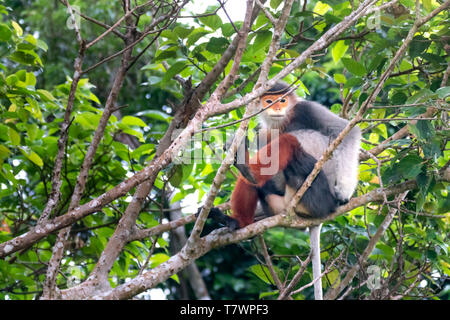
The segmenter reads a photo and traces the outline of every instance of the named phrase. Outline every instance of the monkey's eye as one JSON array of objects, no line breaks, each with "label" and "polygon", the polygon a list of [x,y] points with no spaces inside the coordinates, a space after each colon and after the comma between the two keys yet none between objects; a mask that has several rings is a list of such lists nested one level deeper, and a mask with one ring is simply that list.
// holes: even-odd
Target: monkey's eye
[{"label": "monkey's eye", "polygon": [[281,99],[280,101],[281,103],[285,103],[286,101],[286,99]]},{"label": "monkey's eye", "polygon": [[268,100],[267,98],[266,103],[271,104],[273,101],[269,99]]}]

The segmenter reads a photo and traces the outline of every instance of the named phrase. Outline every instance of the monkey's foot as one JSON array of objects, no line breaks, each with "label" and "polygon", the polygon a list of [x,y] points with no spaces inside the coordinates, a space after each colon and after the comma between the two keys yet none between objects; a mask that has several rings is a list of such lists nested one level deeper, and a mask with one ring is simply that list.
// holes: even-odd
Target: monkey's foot
[{"label": "monkey's foot", "polygon": [[[239,229],[239,225],[238,221],[223,213],[220,209],[213,207],[210,211],[208,217],[220,224],[227,227],[232,231]],[[197,218],[200,212],[203,207],[200,207],[196,214]]]},{"label": "monkey's foot", "polygon": [[348,192],[341,192],[343,191],[341,187],[338,186],[340,185],[335,185],[334,188],[335,193],[336,201],[339,206],[348,203],[352,195]]},{"label": "monkey's foot", "polygon": [[341,206],[347,204],[349,201],[348,197],[347,199],[336,199],[337,201],[337,206]]}]

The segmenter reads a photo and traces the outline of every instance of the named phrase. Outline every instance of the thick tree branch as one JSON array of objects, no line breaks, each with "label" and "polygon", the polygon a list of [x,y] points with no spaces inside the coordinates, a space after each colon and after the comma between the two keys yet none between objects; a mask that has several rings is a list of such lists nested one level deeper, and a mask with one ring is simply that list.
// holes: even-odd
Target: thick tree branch
[{"label": "thick tree branch", "polygon": [[215,230],[208,235],[202,238],[197,242],[195,247],[186,255],[183,250],[171,257],[168,261],[141,275],[136,277],[127,283],[110,290],[97,295],[92,299],[128,299],[166,280],[174,274],[179,272],[188,265],[211,250],[220,247],[247,239],[262,233],[268,229],[278,226],[291,227],[302,229],[332,220],[338,216],[355,208],[371,202],[383,200],[383,192],[388,196],[396,195],[405,191],[415,188],[418,184],[413,180],[382,190],[379,188],[357,198],[353,198],[350,202],[345,205],[338,208],[336,212],[332,215],[323,219],[307,219],[296,217],[293,218],[285,215],[278,215],[270,217],[245,227],[234,232],[229,232],[229,228],[223,228]]}]

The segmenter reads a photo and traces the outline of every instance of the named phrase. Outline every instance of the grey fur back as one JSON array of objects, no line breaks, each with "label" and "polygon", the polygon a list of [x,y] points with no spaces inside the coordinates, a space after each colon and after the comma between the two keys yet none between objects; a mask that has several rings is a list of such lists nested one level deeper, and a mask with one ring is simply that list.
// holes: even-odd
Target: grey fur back
[{"label": "grey fur back", "polygon": [[[348,201],[351,197],[355,190],[358,182],[358,172],[359,148],[361,135],[359,128],[354,128],[344,139],[343,141],[334,152],[332,157],[324,165],[322,169],[326,176],[329,183],[330,189],[335,196],[342,201]],[[328,146],[335,138],[326,136],[315,130],[297,130],[288,132],[295,136],[304,150],[318,160],[322,155]]]}]

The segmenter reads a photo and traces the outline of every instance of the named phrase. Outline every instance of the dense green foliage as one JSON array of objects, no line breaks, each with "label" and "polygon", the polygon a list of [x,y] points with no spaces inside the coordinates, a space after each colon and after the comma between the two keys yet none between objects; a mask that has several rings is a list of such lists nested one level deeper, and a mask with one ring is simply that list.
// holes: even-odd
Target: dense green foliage
[{"label": "dense green foliage", "polygon": [[[359,125],[364,132],[363,149],[369,150],[407,125],[411,134],[389,143],[389,147],[377,156],[381,166],[372,158],[361,162],[357,197],[381,186],[387,188],[407,180],[416,180],[418,188],[408,192],[398,214],[370,256],[366,265],[379,267],[383,292],[369,290],[365,281],[370,275],[365,267],[353,280],[349,298],[391,298],[411,288],[405,298],[449,299],[450,260],[448,253],[450,186],[442,177],[442,170],[449,162],[448,99],[450,88],[442,81],[449,59],[449,12],[443,12],[422,27],[378,96],[375,104],[384,108],[371,108]],[[21,235],[35,225],[49,197],[52,173],[77,50],[74,32],[65,28],[68,13],[59,1],[0,1],[0,5],[0,213],[0,243]],[[158,44],[153,44],[130,70],[120,93],[119,102],[121,115],[112,115],[96,154],[81,203],[92,200],[140,170],[154,157],[156,148],[183,97],[183,89],[173,76],[191,77],[194,88],[217,63],[242,24],[239,20],[234,25],[215,14],[193,19],[179,19],[161,33]],[[400,11],[382,11],[374,29],[368,29],[368,18],[362,19],[326,50],[310,59],[286,78],[286,82],[302,81],[297,92],[300,96],[323,103],[342,116],[351,118],[374,87],[414,22],[414,0],[401,0]],[[213,299],[276,298],[278,292],[258,250],[257,240],[249,240],[240,244],[214,250],[196,261]],[[100,118],[119,59],[112,59],[86,75],[78,85],[62,173],[62,198],[53,215],[58,216],[66,212],[82,162]],[[339,282],[352,265],[356,265],[362,252],[390,209],[397,209],[397,201],[390,196],[387,203],[369,203],[325,224],[322,230],[322,261],[330,269],[322,281],[325,290]],[[177,201],[189,206],[185,213],[192,213],[209,190],[220,161],[196,161],[189,164],[172,164],[160,174],[137,221],[138,227],[151,228],[166,218],[162,210]],[[86,279],[113,232],[133,193],[114,201],[97,213],[88,216],[72,226],[70,239],[58,279],[58,287],[65,288]],[[351,13],[353,0],[308,1],[306,10],[295,1],[281,44],[282,48],[270,71],[269,78],[278,72],[330,28]],[[56,236],[52,235],[0,261],[0,299],[34,299],[41,294],[47,264]],[[299,268],[297,257],[304,261],[309,253],[308,233],[301,230],[275,228],[263,234],[280,279],[291,278]],[[154,240],[157,244],[149,266],[154,267],[170,258],[170,234],[156,238],[128,243],[111,270],[109,280],[113,287],[137,275],[147,256]],[[262,11],[253,25],[234,88],[252,75],[266,57],[273,31],[272,25]],[[123,15],[119,3],[102,1],[71,1],[91,17],[111,25]],[[85,68],[120,50],[120,39],[110,35],[86,53]],[[225,130],[213,131],[214,138],[191,147],[200,149],[207,158],[221,157],[221,138]],[[212,127],[240,119],[244,113],[242,108],[208,120],[203,127]],[[180,279],[174,276],[158,286],[171,298],[187,298],[178,291]],[[235,181],[235,176],[230,171],[214,204],[228,202]],[[93,39],[104,31],[100,26],[81,20],[84,38]],[[424,113],[429,106],[439,107],[431,120],[422,120],[414,124],[407,120]],[[265,6],[275,17],[280,13],[282,0],[269,0]],[[427,14],[444,1],[424,0],[421,14]],[[116,138],[123,133],[131,135],[140,147],[133,148]],[[225,99],[230,101],[251,91],[255,81],[251,81],[241,92]],[[312,286],[293,297],[300,299],[312,299]],[[297,287],[310,283],[312,276],[310,266]],[[141,31],[150,20],[139,20]],[[143,50],[149,42],[142,42],[135,51]],[[173,194],[169,202],[166,192],[170,189]],[[230,72],[230,62],[221,77]],[[216,6],[207,8],[208,13],[215,12]],[[254,118],[249,127],[254,128],[257,122]],[[237,125],[225,128],[233,131]]]}]

